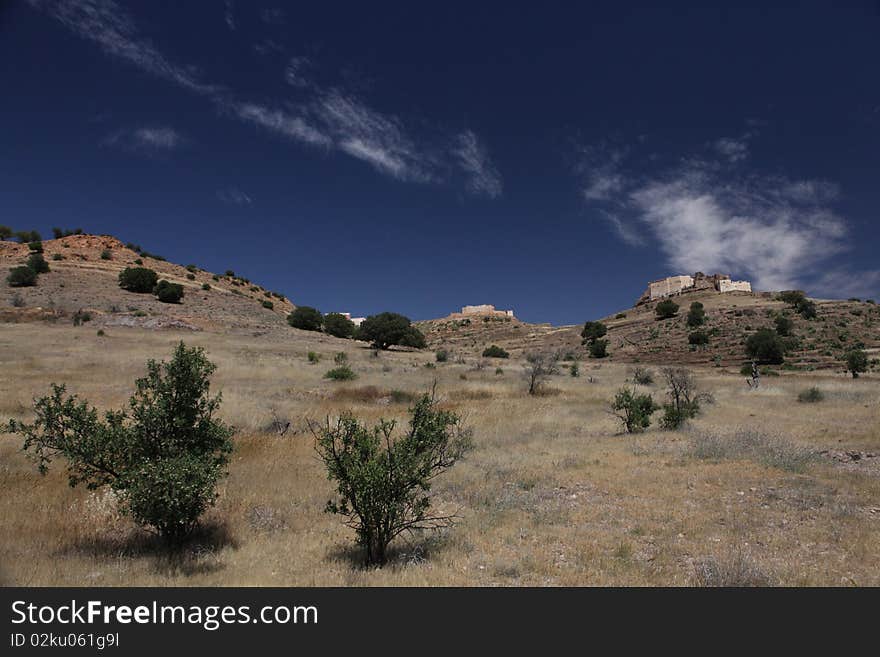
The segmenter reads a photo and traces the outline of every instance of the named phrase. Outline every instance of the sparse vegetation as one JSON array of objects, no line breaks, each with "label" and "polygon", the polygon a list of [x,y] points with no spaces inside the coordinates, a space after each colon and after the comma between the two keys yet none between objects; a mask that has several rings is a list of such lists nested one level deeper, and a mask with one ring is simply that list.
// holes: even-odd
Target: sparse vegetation
[{"label": "sparse vegetation", "polygon": [[670,299],[666,299],[658,303],[655,309],[655,313],[658,319],[663,320],[672,318],[676,316],[680,306]]},{"label": "sparse vegetation", "polygon": [[800,403],[816,403],[821,401],[824,399],[824,395],[818,387],[813,386],[800,392],[797,398]]},{"label": "sparse vegetation", "polygon": [[663,416],[660,421],[661,426],[665,429],[671,430],[679,428],[688,420],[696,416],[700,409],[699,396],[697,392],[696,380],[691,371],[682,367],[665,367],[660,370],[667,386],[667,395],[668,401],[663,406]]},{"label": "sparse vegetation", "polygon": [[107,411],[102,420],[97,410],[75,396],[67,396],[65,386],[53,384],[51,394],[34,401],[34,424],[10,421],[7,431],[24,436],[23,449],[33,454],[40,472],[45,474],[54,460],[60,456],[66,461],[69,486],[85,485],[91,490],[108,487],[118,496],[121,510],[140,524],[154,528],[169,543],[178,543],[190,533],[204,512],[217,499],[216,487],[225,470],[232,447],[232,430],[214,417],[220,403],[220,397],[209,397],[209,379],[215,368],[199,348],[189,349],[180,342],[170,363],[147,362],[147,376],[136,381],[136,391],[130,400],[128,410]]},{"label": "sparse vegetation", "polygon": [[554,352],[535,352],[527,355],[523,373],[528,386],[528,394],[533,395],[539,394],[543,386],[551,375],[558,373],[558,355]]},{"label": "sparse vegetation", "polygon": [[128,291],[138,293],[149,293],[154,291],[158,281],[158,274],[153,270],[148,268],[138,267],[126,267],[119,275],[118,279],[120,287]]},{"label": "sparse vegetation", "polygon": [[611,406],[612,412],[621,422],[627,433],[635,433],[643,431],[650,426],[651,415],[659,409],[650,394],[639,394],[629,388],[621,388],[616,394]]},{"label": "sparse vegetation", "polygon": [[357,379],[357,374],[347,365],[340,365],[326,372],[324,378],[330,379],[336,381],[347,381]]},{"label": "sparse vegetation", "polygon": [[483,350],[482,355],[485,358],[509,358],[509,354],[506,350],[494,344]]},{"label": "sparse vegetation", "polygon": [[387,562],[389,544],[401,533],[449,527],[455,518],[451,513],[432,513],[431,481],[454,465],[471,446],[471,434],[462,428],[460,417],[453,412],[437,408],[432,397],[425,395],[412,407],[409,428],[402,436],[395,437],[396,421],[382,420],[370,429],[349,413],[344,414],[333,424],[328,420],[325,426],[312,428],[318,453],[325,465],[329,477],[337,486],[337,499],[327,502],[326,511],[346,517],[346,524],[356,532],[357,542],[363,551],[365,564],[382,566]]},{"label": "sparse vegetation", "polygon": [[158,282],[155,289],[156,296],[159,301],[165,303],[179,303],[184,296],[184,290],[181,284],[172,283],[163,279]]}]

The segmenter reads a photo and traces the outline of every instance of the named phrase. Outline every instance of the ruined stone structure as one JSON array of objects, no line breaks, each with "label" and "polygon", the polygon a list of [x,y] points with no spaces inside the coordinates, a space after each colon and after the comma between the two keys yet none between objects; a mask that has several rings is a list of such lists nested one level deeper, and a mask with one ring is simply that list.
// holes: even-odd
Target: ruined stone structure
[{"label": "ruined stone structure", "polygon": [[483,304],[479,305],[467,305],[462,307],[460,315],[484,315],[508,317],[514,317],[513,310],[497,310],[492,304]]},{"label": "ruined stone structure", "polygon": [[654,300],[686,293],[707,290],[712,290],[722,293],[737,291],[752,292],[750,281],[732,281],[729,275],[723,274],[707,275],[701,272],[696,272],[693,276],[687,275],[678,275],[650,282],[647,289],[639,299],[636,305],[647,303]]}]

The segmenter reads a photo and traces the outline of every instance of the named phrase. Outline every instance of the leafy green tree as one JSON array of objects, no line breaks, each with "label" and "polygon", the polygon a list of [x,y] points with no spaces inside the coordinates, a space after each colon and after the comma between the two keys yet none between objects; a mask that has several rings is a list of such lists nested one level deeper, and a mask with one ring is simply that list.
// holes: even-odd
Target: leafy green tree
[{"label": "leafy green tree", "polygon": [[28,257],[27,266],[34,270],[37,274],[48,273],[50,270],[49,264],[41,253],[33,253]]},{"label": "leafy green tree", "polygon": [[581,334],[583,345],[591,344],[595,341],[607,334],[607,326],[601,322],[595,321],[587,321],[584,325]]},{"label": "leafy green tree", "polygon": [[671,318],[676,316],[680,306],[670,299],[666,299],[658,303],[655,309],[656,317],[661,320]]},{"label": "leafy green tree", "polygon": [[774,320],[776,331],[780,336],[791,336],[794,325],[793,321],[789,318],[780,314]]},{"label": "leafy green tree", "polygon": [[612,411],[622,423],[627,433],[635,433],[643,431],[650,425],[651,415],[659,409],[650,394],[637,394],[635,390],[628,388],[621,388],[616,394],[611,406]]},{"label": "leafy green tree", "polygon": [[596,339],[589,345],[589,353],[590,357],[599,359],[607,356],[608,339]]},{"label": "leafy green tree", "polygon": [[385,312],[367,317],[360,326],[356,334],[357,339],[370,342],[375,348],[384,350],[394,345],[407,346],[417,348],[424,348],[426,344],[424,336],[416,327],[412,326],[410,319],[397,313]]},{"label": "leafy green tree", "polygon": [[810,300],[804,300],[796,306],[796,311],[805,319],[811,320],[816,318],[818,314],[816,304]]},{"label": "leafy green tree", "polygon": [[37,273],[30,266],[19,266],[11,269],[9,274],[6,279],[9,286],[12,287],[26,287],[35,286],[37,282]]},{"label": "leafy green tree", "polygon": [[404,532],[447,527],[453,523],[455,516],[432,513],[431,483],[436,477],[453,466],[472,445],[470,432],[462,427],[460,417],[451,411],[438,409],[432,396],[425,394],[410,410],[411,417],[408,430],[402,435],[395,436],[396,421],[383,419],[370,429],[349,413],[344,414],[332,425],[328,419],[326,426],[312,427],[318,453],[326,467],[329,479],[336,484],[337,498],[328,502],[324,511],[345,516],[347,526],[355,530],[358,544],[364,550],[364,560],[367,565],[384,565],[388,559],[387,549],[392,540]]},{"label": "leafy green tree", "polygon": [[663,405],[664,413],[660,421],[661,426],[666,429],[676,429],[683,425],[686,421],[696,416],[700,409],[700,398],[697,391],[696,379],[688,369],[683,367],[664,367],[661,371],[667,385],[667,392],[668,402]]},{"label": "leafy green tree", "polygon": [[845,360],[847,371],[849,371],[854,379],[858,377],[860,373],[867,372],[869,363],[867,353],[861,349],[854,349],[846,353]]},{"label": "leafy green tree", "polygon": [[690,345],[699,346],[707,345],[709,342],[709,335],[706,331],[702,330],[697,330],[689,333],[688,337],[688,341]]},{"label": "leafy green tree", "polygon": [[40,254],[44,252],[42,241],[38,240],[28,242],[28,247],[30,252]]},{"label": "leafy green tree", "polygon": [[142,267],[127,267],[118,275],[119,286],[128,291],[138,293],[148,293],[153,292],[157,284],[158,276],[154,270]]},{"label": "leafy green tree", "polygon": [[324,331],[330,335],[341,338],[350,338],[354,335],[356,327],[354,323],[349,318],[342,314],[333,312],[324,316]]},{"label": "leafy green tree", "polygon": [[324,318],[320,311],[312,307],[306,306],[297,306],[288,316],[288,322],[290,326],[298,329],[310,331],[320,331],[322,327]]},{"label": "leafy green tree", "polygon": [[172,283],[163,279],[158,282],[155,289],[156,296],[159,301],[165,303],[179,303],[184,296],[184,287],[180,284]]},{"label": "leafy green tree", "polygon": [[706,313],[703,304],[700,302],[696,301],[691,304],[686,320],[688,327],[695,328],[703,325],[706,320]]},{"label": "leafy green tree", "polygon": [[509,358],[509,352],[498,346],[493,344],[482,351],[482,356],[488,358]]},{"label": "leafy green tree", "polygon": [[774,329],[763,328],[750,335],[746,341],[746,351],[749,357],[762,364],[780,364],[784,362],[785,348],[784,342]]},{"label": "leafy green tree", "polygon": [[118,495],[122,510],[139,524],[153,528],[170,543],[177,543],[192,531],[201,516],[215,502],[217,482],[226,474],[233,430],[215,417],[221,401],[220,396],[210,397],[210,377],[215,368],[200,348],[187,348],[182,342],[176,347],[171,362],[147,361],[147,376],[136,381],[136,389],[126,409],[107,411],[101,419],[97,410],[75,396],[66,396],[65,386],[53,384],[51,394],[34,401],[35,421],[31,425],[10,420],[8,431],[24,436],[24,449],[32,454],[41,473],[45,474],[53,460],[60,456],[66,460],[69,485],[85,484],[90,490],[108,486]]},{"label": "leafy green tree", "polygon": [[776,299],[792,306],[796,306],[806,300],[806,296],[803,290],[786,290],[778,293]]},{"label": "leafy green tree", "polygon": [[0,225],[0,241],[8,240],[14,233],[12,229],[8,226],[4,225]]}]

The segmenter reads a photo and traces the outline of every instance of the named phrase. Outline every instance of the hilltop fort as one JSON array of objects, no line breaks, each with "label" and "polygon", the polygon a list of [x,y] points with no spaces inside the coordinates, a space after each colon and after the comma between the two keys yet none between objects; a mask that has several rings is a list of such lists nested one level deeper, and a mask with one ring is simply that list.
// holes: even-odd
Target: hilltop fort
[{"label": "hilltop fort", "polygon": [[638,305],[662,298],[692,292],[712,290],[722,293],[737,291],[752,292],[750,281],[732,281],[729,275],[723,274],[707,275],[701,272],[697,272],[692,275],[677,275],[650,282],[646,290],[635,304]]}]

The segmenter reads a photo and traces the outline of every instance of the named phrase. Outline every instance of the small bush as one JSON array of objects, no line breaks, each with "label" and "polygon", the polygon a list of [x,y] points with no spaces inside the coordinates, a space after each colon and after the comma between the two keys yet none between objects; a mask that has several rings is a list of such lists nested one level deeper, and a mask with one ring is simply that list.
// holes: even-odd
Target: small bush
[{"label": "small bush", "polygon": [[607,350],[608,340],[604,339],[595,339],[589,346],[589,357],[599,359],[604,358],[608,355]]},{"label": "small bush", "polygon": [[688,327],[695,328],[703,325],[706,320],[706,315],[703,304],[700,302],[692,302],[686,320]]},{"label": "small bush", "polygon": [[579,366],[577,362],[576,362],[571,365],[569,372],[571,377],[575,378],[579,377],[580,372],[579,370]]},{"label": "small bush", "polygon": [[104,330],[103,329],[99,329],[97,332],[97,336],[99,337],[103,337],[106,335]]},{"label": "small bush", "polygon": [[703,330],[692,331],[688,336],[688,344],[696,346],[703,346],[709,344],[709,336],[707,332]]},{"label": "small bush", "polygon": [[584,345],[591,344],[602,337],[607,334],[607,326],[601,322],[593,321],[586,321],[581,331],[582,343]]},{"label": "small bush", "polygon": [[437,529],[451,525],[453,516],[431,512],[431,483],[438,475],[452,467],[471,447],[471,433],[463,429],[460,418],[454,412],[437,408],[433,397],[425,395],[412,406],[408,430],[395,437],[396,421],[381,420],[371,428],[362,424],[351,414],[344,414],[337,422],[313,429],[317,450],[327,469],[328,476],[337,486],[337,499],[329,501],[324,511],[345,517],[348,526],[355,530],[358,544],[363,550],[365,564],[380,566],[387,562],[387,547],[395,537],[414,528]]},{"label": "small bush", "polygon": [[853,349],[846,354],[844,359],[845,361],[847,371],[851,373],[853,379],[858,378],[859,374],[862,373],[867,372],[869,363],[867,353],[862,349]]},{"label": "small bush", "polygon": [[211,285],[207,283],[203,283],[201,287],[202,290],[207,291],[211,289]]},{"label": "small bush", "polygon": [[651,415],[659,409],[649,394],[638,395],[634,390],[627,388],[621,388],[616,394],[611,406],[612,411],[622,423],[627,433],[635,433],[643,431],[650,425]]},{"label": "small bush", "polygon": [[336,381],[345,381],[357,379],[356,373],[347,365],[342,365],[325,372],[324,378],[330,379]]},{"label": "small bush", "polygon": [[661,370],[667,386],[667,395],[668,401],[663,406],[664,414],[660,421],[661,426],[665,429],[672,430],[679,428],[688,420],[696,416],[700,409],[700,396],[697,391],[697,385],[694,376],[688,369],[681,367],[665,367]]},{"label": "small bush", "polygon": [[99,257],[103,260],[111,260],[112,258],[112,253],[110,249],[103,249]]},{"label": "small bush", "polygon": [[348,355],[344,352],[337,352],[334,357],[334,363],[340,365],[346,363],[348,360]]},{"label": "small bush", "polygon": [[488,357],[495,358],[509,358],[509,352],[498,346],[493,344],[482,351],[482,356],[488,358]]},{"label": "small bush", "polygon": [[677,315],[680,306],[670,299],[668,299],[658,303],[655,309],[656,317],[661,320],[673,318]]},{"label": "small bush", "polygon": [[224,275],[230,278],[235,278],[235,272],[232,270],[226,270]]},{"label": "small bush", "polygon": [[189,272],[193,273],[197,273],[199,271],[198,267],[193,264],[189,264],[185,267]]},{"label": "small bush", "polygon": [[784,315],[779,315],[774,320],[776,331],[780,336],[791,336],[794,325],[793,321]]},{"label": "small bush", "polygon": [[16,293],[11,300],[11,304],[13,307],[20,308],[26,306],[24,298],[20,294]]},{"label": "small bush", "polygon": [[65,259],[63,255],[59,253],[56,253],[52,255],[52,260],[55,261],[61,261]]},{"label": "small bush", "polygon": [[266,309],[273,310],[274,308],[274,303],[271,301],[267,300],[263,300],[261,303],[262,307]]},{"label": "small bush", "polygon": [[503,368],[499,367],[498,366],[495,370],[495,374],[496,376],[505,374]]},{"label": "small bush", "polygon": [[48,273],[50,269],[49,265],[42,254],[38,253],[32,253],[27,260],[27,266],[34,270],[37,274]]},{"label": "small bush", "polygon": [[35,286],[37,282],[37,273],[31,268],[27,266],[19,266],[11,269],[9,274],[6,279],[9,286],[12,287],[26,287]]},{"label": "small bush", "polygon": [[821,401],[824,399],[824,395],[820,389],[816,387],[811,387],[804,390],[799,393],[797,398],[799,402],[806,403],[816,403]]},{"label": "small bush", "polygon": [[194,274],[190,273],[189,272],[186,276],[187,280],[193,281],[196,278]]},{"label": "small bush", "polygon": [[156,296],[159,301],[165,303],[179,303],[184,296],[184,290],[182,285],[170,282],[165,280],[160,280],[156,286],[155,291]]},{"label": "small bush", "polygon": [[154,270],[148,268],[138,267],[127,267],[120,273],[118,278],[120,287],[128,291],[138,293],[148,293],[153,292],[157,284],[158,276]]},{"label": "small bush", "polygon": [[634,383],[646,386],[654,384],[654,373],[648,368],[637,366],[632,373],[632,379]]},{"label": "small bush", "polygon": [[615,315],[615,319],[623,319],[627,317],[627,314],[625,313],[618,313]]},{"label": "small bush", "polygon": [[312,331],[320,331],[323,324],[323,316],[317,309],[307,306],[298,306],[295,310],[288,315],[288,323],[291,327],[303,330]]},{"label": "small bush", "polygon": [[43,245],[41,241],[37,240],[38,241],[33,241],[28,244],[29,250],[33,253],[44,253]]},{"label": "small bush", "polygon": [[448,362],[448,350],[442,349],[435,352],[435,358],[436,362]]},{"label": "small bush", "polygon": [[310,363],[317,363],[321,360],[321,356],[315,352],[313,351],[309,351],[307,355],[307,358]]}]

